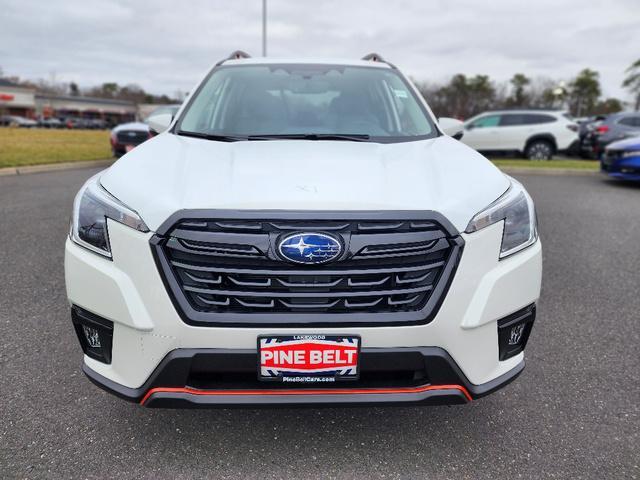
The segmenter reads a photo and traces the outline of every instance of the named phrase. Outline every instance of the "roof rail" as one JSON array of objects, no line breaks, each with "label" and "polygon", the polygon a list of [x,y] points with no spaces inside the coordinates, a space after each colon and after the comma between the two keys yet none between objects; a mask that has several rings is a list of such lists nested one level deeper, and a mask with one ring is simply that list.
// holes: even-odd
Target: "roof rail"
[{"label": "roof rail", "polygon": [[247,58],[251,58],[251,56],[247,53],[241,50],[237,50],[233,52],[229,55],[229,56],[223,59],[216,64],[216,66],[218,66],[224,63],[225,61],[230,60],[240,59]]},{"label": "roof rail", "polygon": [[388,65],[392,68],[397,68],[393,64],[387,61],[380,55],[377,53],[373,52],[364,56],[361,60],[368,61],[383,63],[387,64]]}]

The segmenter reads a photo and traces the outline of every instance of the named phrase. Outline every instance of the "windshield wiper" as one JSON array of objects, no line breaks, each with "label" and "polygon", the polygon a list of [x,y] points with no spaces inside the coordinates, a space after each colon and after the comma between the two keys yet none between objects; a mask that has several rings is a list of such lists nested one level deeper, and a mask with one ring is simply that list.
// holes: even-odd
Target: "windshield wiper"
[{"label": "windshield wiper", "polygon": [[326,140],[349,141],[353,141],[358,142],[367,141],[370,139],[370,135],[366,134],[335,134],[313,133],[307,134],[278,134],[256,135],[250,135],[246,138],[249,140],[276,140],[281,139],[285,140],[290,139],[313,140]]},{"label": "windshield wiper", "polygon": [[231,142],[251,140],[249,141],[272,140],[326,140],[349,141],[361,142],[370,140],[370,136],[366,134],[328,134],[320,133],[298,134],[276,134],[254,135],[245,136],[237,135],[209,134],[209,133],[180,130],[176,132],[178,135],[204,139],[215,141]]},{"label": "windshield wiper", "polygon": [[192,137],[215,141],[229,142],[242,141],[246,141],[248,138],[245,136],[223,135],[219,134],[209,134],[200,132],[196,132],[180,130],[177,133],[177,135]]}]

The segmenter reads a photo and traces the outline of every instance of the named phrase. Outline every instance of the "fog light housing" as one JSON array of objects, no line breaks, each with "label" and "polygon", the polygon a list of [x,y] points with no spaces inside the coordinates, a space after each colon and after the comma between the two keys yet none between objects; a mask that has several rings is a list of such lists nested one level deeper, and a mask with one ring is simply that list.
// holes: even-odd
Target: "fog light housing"
[{"label": "fog light housing", "polygon": [[83,351],[87,356],[103,363],[110,364],[111,362],[113,331],[113,322],[91,313],[77,306],[72,306],[72,321],[77,335]]},{"label": "fog light housing", "polygon": [[536,306],[532,304],[517,312],[497,321],[498,322],[499,361],[505,360],[514,356],[520,353],[524,350],[534,323],[536,311]]}]

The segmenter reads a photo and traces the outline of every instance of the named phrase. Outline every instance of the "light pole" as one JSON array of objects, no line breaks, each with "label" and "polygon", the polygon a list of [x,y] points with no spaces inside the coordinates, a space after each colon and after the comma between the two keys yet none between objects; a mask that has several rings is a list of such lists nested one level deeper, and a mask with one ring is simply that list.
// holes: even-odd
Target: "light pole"
[{"label": "light pole", "polygon": [[267,0],[262,0],[262,56],[265,57],[267,56],[267,38],[266,40],[267,32]]}]

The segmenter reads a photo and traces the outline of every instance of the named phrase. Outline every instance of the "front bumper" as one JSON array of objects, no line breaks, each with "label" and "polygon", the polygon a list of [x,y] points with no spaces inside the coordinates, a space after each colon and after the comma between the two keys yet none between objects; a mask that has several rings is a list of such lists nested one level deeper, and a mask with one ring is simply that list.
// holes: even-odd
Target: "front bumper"
[{"label": "front bumper", "polygon": [[[361,336],[363,352],[384,353],[385,349],[408,349],[431,352],[424,355],[426,364],[431,365],[435,358],[447,358],[449,374],[443,376],[432,367],[427,369],[428,383],[401,387],[381,387],[384,391],[369,390],[365,393],[346,388],[339,391],[315,393],[308,389],[301,393],[291,390],[276,394],[264,389],[235,388],[232,394],[210,386],[196,389],[183,380],[155,382],[154,372],[163,371],[162,363],[184,352],[221,351],[230,356],[240,353],[256,355],[256,337],[261,334],[292,334],[291,328],[275,328],[204,327],[189,325],[182,321],[168,294],[154,260],[149,243],[152,233],[144,234],[117,223],[108,221],[113,261],[98,256],[67,240],[65,264],[67,293],[70,303],[114,322],[111,364],[105,364],[85,355],[84,371],[94,382],[121,396],[152,406],[182,406],[187,403],[195,406],[265,404],[461,403],[489,392],[515,378],[524,368],[523,352],[504,361],[499,360],[497,321],[536,302],[539,296],[542,264],[540,242],[507,259],[498,261],[503,225],[499,223],[472,234],[463,234],[465,246],[457,271],[436,317],[426,325],[334,328],[296,328],[294,334],[353,334]],[[442,352],[434,357],[432,348]]]},{"label": "front bumper", "polygon": [[138,388],[128,388],[111,381],[84,365],[82,370],[95,385],[119,397],[149,407],[179,408],[188,407],[218,407],[254,405],[262,406],[295,405],[325,405],[408,404],[429,405],[466,403],[489,394],[514,380],[525,369],[523,360],[510,371],[493,380],[482,385],[474,385],[467,379],[447,352],[437,347],[418,348],[395,348],[363,349],[361,353],[361,367],[366,372],[385,370],[392,372],[401,367],[423,371],[428,382],[420,381],[415,385],[372,386],[364,387],[358,383],[346,382],[339,388],[278,388],[248,380],[249,388],[233,388],[233,382],[218,380],[216,388],[196,382],[197,387],[189,386],[201,378],[203,365],[208,374],[236,372],[235,383],[241,382],[237,374],[244,373],[246,377],[255,376],[256,351],[238,351],[223,349],[178,349],[171,352],[162,360],[145,384]]},{"label": "front bumper", "polygon": [[601,171],[613,178],[616,178],[621,180],[636,181],[640,181],[640,156],[636,156],[620,159],[610,159],[605,155],[601,161]]}]

